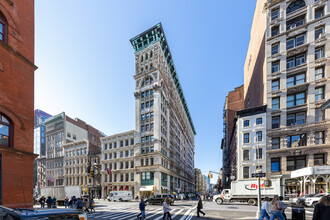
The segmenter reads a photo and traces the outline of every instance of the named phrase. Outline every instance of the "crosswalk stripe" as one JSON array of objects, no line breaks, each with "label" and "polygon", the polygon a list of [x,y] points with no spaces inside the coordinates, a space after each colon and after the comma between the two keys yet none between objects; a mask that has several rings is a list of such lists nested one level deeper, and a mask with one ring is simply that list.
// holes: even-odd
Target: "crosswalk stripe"
[{"label": "crosswalk stripe", "polygon": [[172,216],[172,220],[173,219],[185,209],[180,209],[182,210],[179,210],[176,214]]},{"label": "crosswalk stripe", "polygon": [[194,211],[192,211],[186,219],[187,220],[193,219],[192,218],[194,214],[195,214],[196,210]]},{"label": "crosswalk stripe", "polygon": [[[162,215],[157,218],[153,220],[158,220],[164,217],[163,216],[163,215]],[[171,210],[172,214],[176,209],[173,209],[175,210]],[[171,216],[173,220],[174,217]]]},{"label": "crosswalk stripe", "polygon": [[191,209],[189,209],[180,219],[180,220],[184,220],[188,214],[193,210]]},{"label": "crosswalk stripe", "polygon": [[126,212],[126,214],[119,216],[118,216],[114,218],[113,217],[110,219],[116,220],[114,219],[118,219],[127,218],[138,214],[136,213],[129,213],[127,214]]},{"label": "crosswalk stripe", "polygon": [[100,217],[97,218],[103,218],[101,219],[107,218],[111,216],[111,220],[113,217],[117,217],[122,215],[126,213],[121,212],[119,213],[113,213],[105,214],[104,216]]}]

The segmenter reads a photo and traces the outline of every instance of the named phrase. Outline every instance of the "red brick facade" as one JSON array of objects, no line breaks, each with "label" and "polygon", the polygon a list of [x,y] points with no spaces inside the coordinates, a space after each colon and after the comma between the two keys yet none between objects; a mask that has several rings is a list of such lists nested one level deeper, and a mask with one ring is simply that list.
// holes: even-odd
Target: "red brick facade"
[{"label": "red brick facade", "polygon": [[9,118],[14,130],[10,135],[12,142],[11,147],[0,147],[0,152],[2,159],[1,186],[2,198],[2,205],[10,207],[32,207],[33,203],[33,163],[34,159],[37,155],[33,155],[34,115],[34,72],[36,68],[34,64],[34,0],[15,1],[9,0],[0,0],[0,12],[5,18],[7,22],[6,41],[0,41],[0,87],[1,91],[0,96],[0,113]]}]

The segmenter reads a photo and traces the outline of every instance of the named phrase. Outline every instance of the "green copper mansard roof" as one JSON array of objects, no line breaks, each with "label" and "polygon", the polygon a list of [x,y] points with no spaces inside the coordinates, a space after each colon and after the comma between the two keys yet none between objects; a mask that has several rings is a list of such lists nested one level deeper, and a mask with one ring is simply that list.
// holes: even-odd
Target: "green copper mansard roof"
[{"label": "green copper mansard roof", "polygon": [[159,41],[165,58],[173,80],[175,84],[178,93],[184,108],[191,127],[193,131],[193,132],[196,136],[196,133],[193,122],[191,118],[189,110],[181,87],[171,54],[165,36],[161,23],[159,23],[156,25],[144,32],[131,39],[130,41],[136,53],[144,49],[150,45],[158,41]]}]

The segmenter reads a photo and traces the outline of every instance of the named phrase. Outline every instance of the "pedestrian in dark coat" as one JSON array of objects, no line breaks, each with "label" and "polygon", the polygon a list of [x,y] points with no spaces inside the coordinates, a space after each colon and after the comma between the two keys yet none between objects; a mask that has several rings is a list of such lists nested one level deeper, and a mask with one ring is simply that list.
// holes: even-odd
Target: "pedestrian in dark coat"
[{"label": "pedestrian in dark coat", "polygon": [[51,208],[53,200],[52,199],[49,195],[48,198],[46,201],[47,204],[47,208]]},{"label": "pedestrian in dark coat", "polygon": [[204,214],[202,215],[205,216],[205,213],[202,211],[200,210],[203,209],[203,206],[201,198],[198,194],[198,198],[197,211],[197,217],[200,217],[199,213],[200,213]]},{"label": "pedestrian in dark coat", "polygon": [[323,196],[316,205],[314,210],[313,219],[314,220],[329,220],[330,212],[330,197],[328,196]]},{"label": "pedestrian in dark coat", "polygon": [[39,200],[39,202],[41,206],[41,208],[44,208],[45,204],[45,200],[46,200],[44,196],[42,196]]}]

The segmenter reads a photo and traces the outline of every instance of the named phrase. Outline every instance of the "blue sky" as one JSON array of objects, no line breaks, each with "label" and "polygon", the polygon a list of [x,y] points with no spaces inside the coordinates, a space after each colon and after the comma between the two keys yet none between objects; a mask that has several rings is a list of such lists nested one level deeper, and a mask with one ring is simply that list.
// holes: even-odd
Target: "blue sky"
[{"label": "blue sky", "polygon": [[[96,0],[35,0],[35,63],[39,67],[35,74],[35,107],[54,115],[64,111],[68,116],[80,118],[108,135],[135,129],[134,69],[134,51],[128,40],[160,22],[162,23],[182,87],[197,133],[195,140],[195,164],[205,175],[209,170],[218,171],[222,165],[220,143],[222,136],[222,114],[225,97],[227,93],[243,83],[243,68],[250,35],[250,30],[256,1],[246,0],[231,1],[219,0],[158,0]],[[217,182],[215,174],[211,182]]]}]

